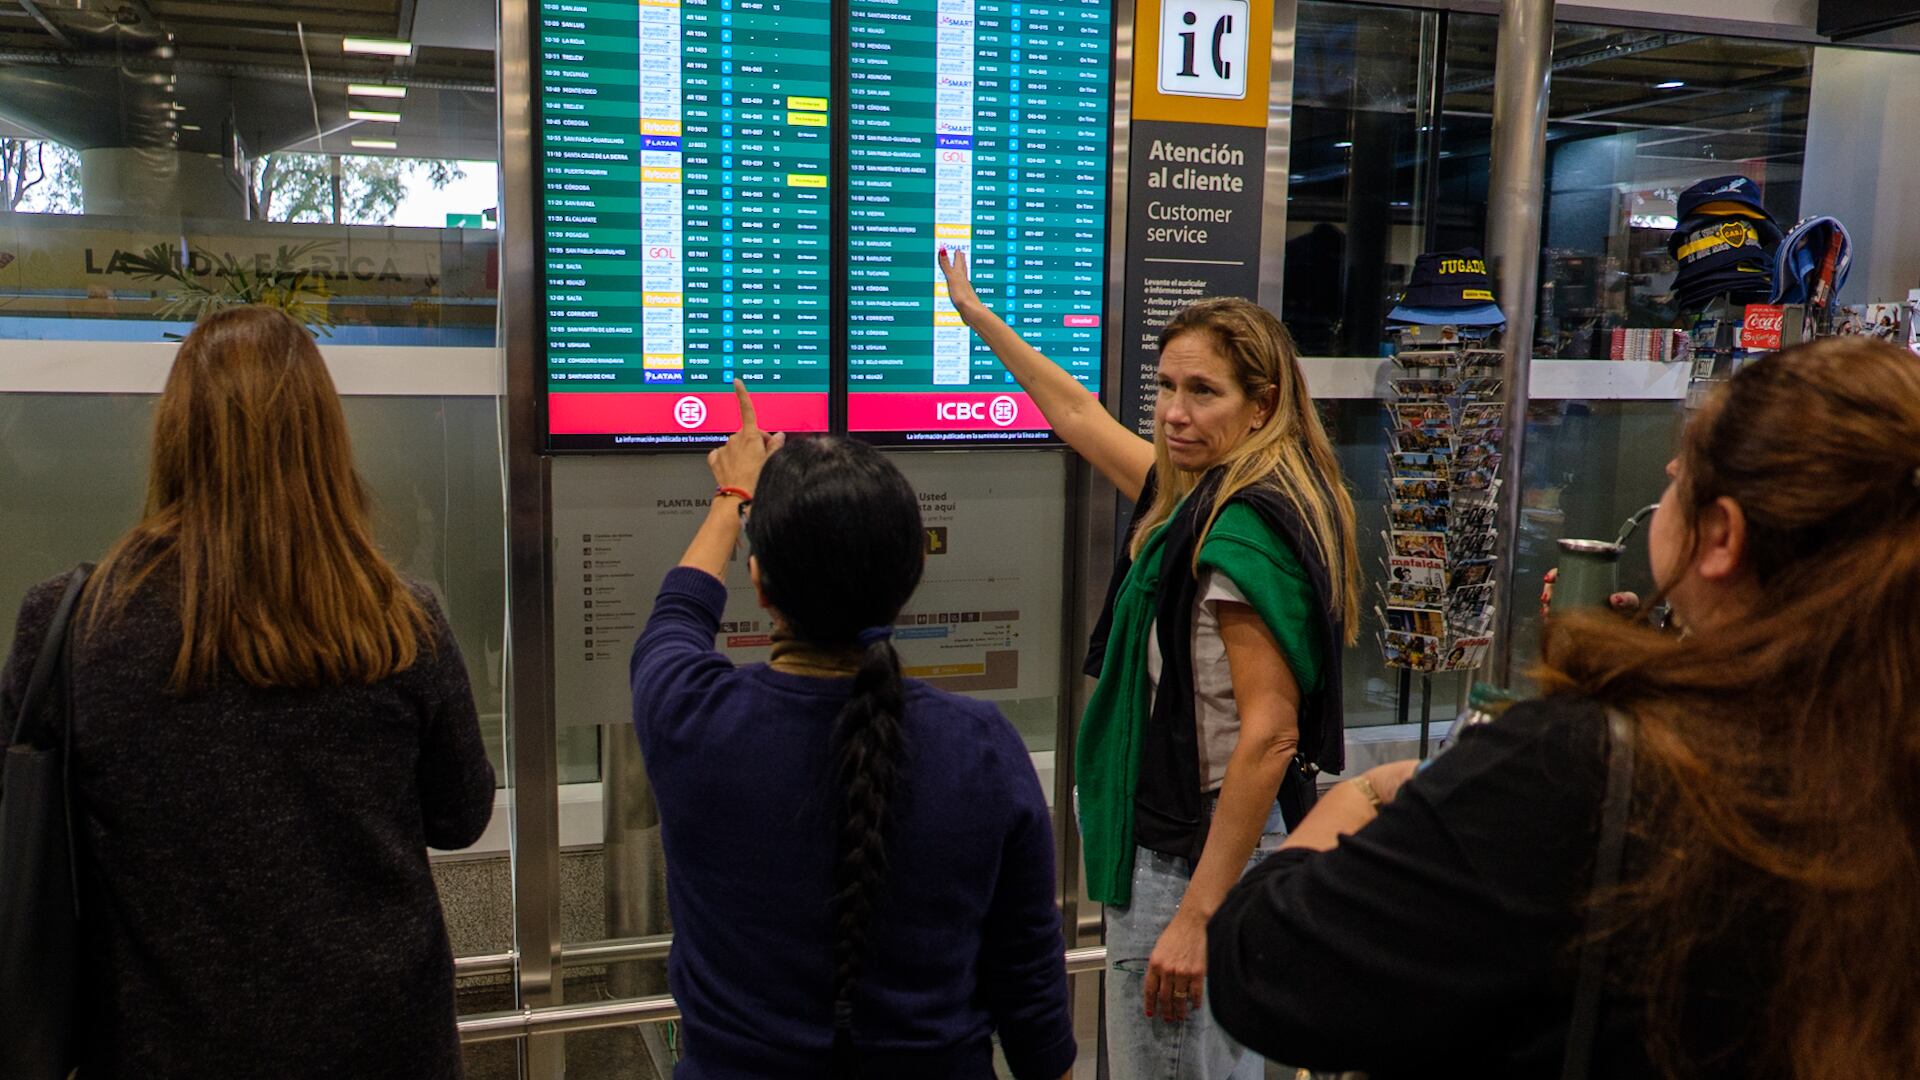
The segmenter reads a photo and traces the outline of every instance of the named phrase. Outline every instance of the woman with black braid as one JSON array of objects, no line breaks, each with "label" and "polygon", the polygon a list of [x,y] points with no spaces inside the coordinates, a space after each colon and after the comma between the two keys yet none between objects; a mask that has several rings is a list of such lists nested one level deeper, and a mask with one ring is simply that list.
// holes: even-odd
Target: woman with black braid
[{"label": "woman with black braid", "polygon": [[[1050,816],[1023,743],[997,708],[902,678],[890,628],[920,579],[924,544],[916,495],[901,473],[869,446],[831,437],[785,443],[759,431],[742,388],[743,429],[708,458],[718,485],[710,511],[678,567],[668,573],[632,659],[634,718],[660,811],[674,943],[668,981],[685,1018],[678,1077],[991,1078],[995,1033],[1016,1078],[1061,1078],[1075,1059],[1054,883]],[[751,585],[776,627],[770,663],[737,667],[714,647],[728,588],[723,581],[744,528]]]}]

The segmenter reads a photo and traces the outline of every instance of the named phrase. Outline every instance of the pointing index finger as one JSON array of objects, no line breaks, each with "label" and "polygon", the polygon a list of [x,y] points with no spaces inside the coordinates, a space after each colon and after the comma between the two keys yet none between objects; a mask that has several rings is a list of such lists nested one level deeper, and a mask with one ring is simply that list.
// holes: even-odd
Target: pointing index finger
[{"label": "pointing index finger", "polygon": [[733,384],[740,410],[742,431],[758,431],[757,415],[750,396],[742,380],[736,379]]}]

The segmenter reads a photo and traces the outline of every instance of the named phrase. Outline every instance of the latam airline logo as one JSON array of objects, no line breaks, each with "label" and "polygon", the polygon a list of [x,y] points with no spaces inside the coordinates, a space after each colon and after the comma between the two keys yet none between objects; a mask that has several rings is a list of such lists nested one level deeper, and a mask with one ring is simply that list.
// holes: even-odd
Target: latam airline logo
[{"label": "latam airline logo", "polygon": [[1018,403],[1010,396],[1000,395],[988,401],[949,400],[937,402],[935,406],[936,418],[941,421],[987,420],[1000,427],[1010,427],[1018,418]]}]

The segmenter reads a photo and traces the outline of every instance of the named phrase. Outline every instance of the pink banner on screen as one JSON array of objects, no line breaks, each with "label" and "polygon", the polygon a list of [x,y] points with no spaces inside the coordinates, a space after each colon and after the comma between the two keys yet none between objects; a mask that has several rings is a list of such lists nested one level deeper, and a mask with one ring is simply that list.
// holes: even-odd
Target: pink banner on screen
[{"label": "pink banner on screen", "polygon": [[[687,393],[629,392],[586,393],[557,391],[549,394],[549,429],[554,435],[612,434],[731,434],[741,426],[736,396],[727,391]],[[754,392],[752,396],[760,427],[766,432],[819,432],[827,430],[829,422],[828,395],[824,392]]]},{"label": "pink banner on screen", "polygon": [[864,432],[1020,431],[1044,431],[1050,425],[1028,395],[1017,392],[953,392],[852,393],[848,400],[848,430]]}]

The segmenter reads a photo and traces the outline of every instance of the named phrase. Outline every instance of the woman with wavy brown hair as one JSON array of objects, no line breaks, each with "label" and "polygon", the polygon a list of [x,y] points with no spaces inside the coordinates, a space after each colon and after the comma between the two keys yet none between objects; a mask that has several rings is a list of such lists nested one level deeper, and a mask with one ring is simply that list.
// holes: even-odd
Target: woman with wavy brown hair
[{"label": "woman with wavy brown hair", "polygon": [[[69,751],[81,914],[79,1074],[84,1077],[459,1077],[450,948],[426,848],[461,848],[476,841],[491,815],[494,787],[461,654],[430,591],[402,579],[373,544],[367,495],[354,466],[341,405],[318,349],[302,327],[274,309],[244,306],[205,317],[183,341],[156,410],[145,515],[94,569],[69,636],[74,737]],[[15,716],[65,582],[64,576],[28,593],[0,688],[5,715]]]},{"label": "woman with wavy brown hair", "polygon": [[1358,599],[1354,509],[1286,328],[1271,312],[1237,296],[1197,300],[1179,311],[1160,332],[1151,438],[1125,427],[1063,369],[1038,352],[985,304],[968,281],[965,253],[941,251],[939,261],[954,308],[1037,404],[1056,433],[1135,505],[1123,556],[1115,567],[1084,670],[1098,680],[1084,714],[1076,747],[1077,805],[1088,894],[1104,906],[1108,958],[1106,1063],[1115,1080],[1218,1080],[1262,1075],[1263,1064],[1222,1034],[1207,1010],[1206,919],[1248,867],[1272,849],[1315,797],[1316,773],[1344,768],[1341,651],[1354,640]]},{"label": "woman with wavy brown hair", "polygon": [[[1385,766],[1335,789],[1274,859],[1230,898],[1210,928],[1217,1011],[1230,1032],[1290,1061],[1395,1076],[1555,1076],[1565,1058],[1601,1077],[1670,1076],[1890,1080],[1920,1072],[1920,628],[1920,358],[1878,342],[1848,336],[1796,347],[1742,369],[1690,422],[1650,533],[1655,582],[1685,630],[1676,636],[1599,612],[1557,616],[1549,622],[1540,699],[1463,734],[1456,747],[1409,781],[1413,763]],[[1614,888],[1591,887],[1611,744],[1609,710],[1633,758],[1623,874]],[[1566,1055],[1577,958],[1604,945],[1608,960],[1593,1058]],[[1305,967],[1316,977],[1304,984],[1281,975]]]}]

